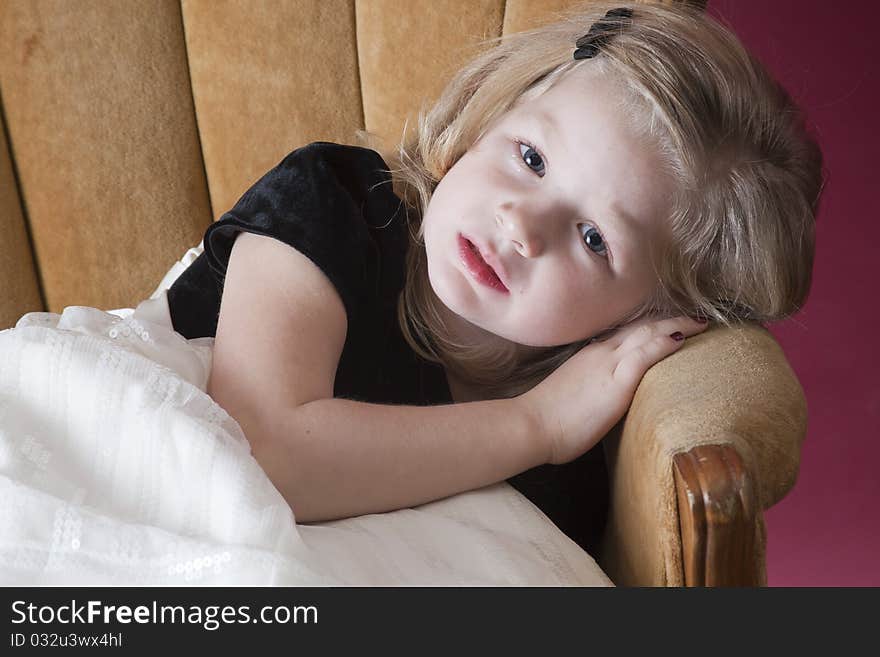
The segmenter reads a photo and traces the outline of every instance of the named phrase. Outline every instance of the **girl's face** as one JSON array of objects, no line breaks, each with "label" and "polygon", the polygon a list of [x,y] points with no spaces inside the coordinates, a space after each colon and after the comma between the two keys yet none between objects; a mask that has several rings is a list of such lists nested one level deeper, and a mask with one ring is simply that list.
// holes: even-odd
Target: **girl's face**
[{"label": "girl's face", "polygon": [[[499,118],[455,164],[437,185],[423,219],[429,279],[456,334],[472,340],[505,340],[536,347],[559,346],[588,338],[611,326],[649,297],[655,283],[649,254],[659,247],[669,209],[670,180],[661,172],[659,155],[632,135],[614,101],[622,92],[587,66],[571,71],[541,96],[520,103]],[[501,287],[486,285],[473,275],[460,254],[460,236],[475,244],[503,283]]]}]

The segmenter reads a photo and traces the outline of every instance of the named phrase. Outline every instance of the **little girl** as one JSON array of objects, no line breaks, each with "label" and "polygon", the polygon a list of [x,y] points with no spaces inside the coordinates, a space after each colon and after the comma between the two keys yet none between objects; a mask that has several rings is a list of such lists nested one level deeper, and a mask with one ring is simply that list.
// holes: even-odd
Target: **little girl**
[{"label": "little girl", "polygon": [[303,523],[406,508],[506,479],[579,544],[592,553],[603,528],[608,499],[602,448],[591,449],[623,418],[645,371],[707,327],[709,317],[720,323],[779,320],[797,311],[809,292],[814,244],[813,226],[821,188],[821,154],[790,98],[728,30],[687,4],[618,6],[593,2],[552,25],[504,37],[462,69],[396,152],[381,154],[369,148],[317,142],[292,151],[204,233],[204,252],[167,291],[174,328],[186,337],[216,336],[209,392],[241,425],[255,457]]}]

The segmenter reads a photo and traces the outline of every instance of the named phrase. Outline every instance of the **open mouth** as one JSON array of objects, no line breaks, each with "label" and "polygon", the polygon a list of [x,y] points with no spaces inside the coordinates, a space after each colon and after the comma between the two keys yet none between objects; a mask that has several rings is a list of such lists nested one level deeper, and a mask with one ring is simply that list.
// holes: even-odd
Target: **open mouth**
[{"label": "open mouth", "polygon": [[504,293],[508,293],[507,289],[492,268],[486,263],[477,247],[471,242],[459,234],[458,238],[459,246],[459,254],[463,262],[473,277],[479,282],[497,291]]}]

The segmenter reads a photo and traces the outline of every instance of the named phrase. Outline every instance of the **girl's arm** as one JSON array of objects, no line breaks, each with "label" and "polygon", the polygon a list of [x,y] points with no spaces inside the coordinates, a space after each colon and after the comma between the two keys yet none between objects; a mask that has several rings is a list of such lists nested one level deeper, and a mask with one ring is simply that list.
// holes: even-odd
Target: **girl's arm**
[{"label": "girl's arm", "polygon": [[244,233],[235,238],[226,275],[207,392],[237,420],[251,444],[252,453],[290,505],[298,522],[319,521],[405,508],[498,482],[547,461],[550,450],[527,408],[517,398],[428,407],[373,404],[333,398],[334,377],[346,338],[347,320],[343,304],[333,285],[313,262],[293,248],[273,238]]},{"label": "girl's arm", "polygon": [[451,495],[489,485],[546,462],[545,447],[534,424],[515,399],[494,400],[426,407],[373,404],[335,398],[312,401],[298,408],[289,408],[269,421],[252,453],[292,508],[298,522],[321,521],[411,507]]}]

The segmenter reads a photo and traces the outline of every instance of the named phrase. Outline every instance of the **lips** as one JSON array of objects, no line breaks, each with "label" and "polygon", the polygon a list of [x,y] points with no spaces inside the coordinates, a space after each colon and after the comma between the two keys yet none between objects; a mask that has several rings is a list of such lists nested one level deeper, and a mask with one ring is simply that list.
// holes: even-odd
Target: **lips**
[{"label": "lips", "polygon": [[486,262],[477,246],[462,235],[460,233],[458,237],[459,254],[462,261],[473,277],[479,282],[501,293],[508,294],[509,292],[493,268]]}]

